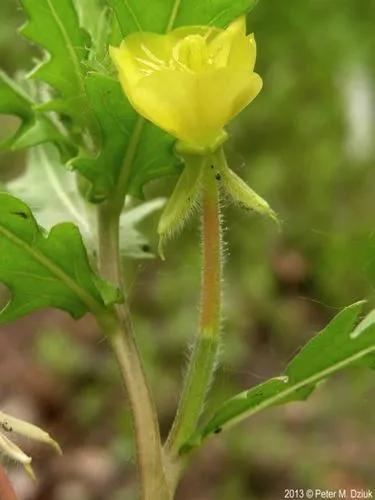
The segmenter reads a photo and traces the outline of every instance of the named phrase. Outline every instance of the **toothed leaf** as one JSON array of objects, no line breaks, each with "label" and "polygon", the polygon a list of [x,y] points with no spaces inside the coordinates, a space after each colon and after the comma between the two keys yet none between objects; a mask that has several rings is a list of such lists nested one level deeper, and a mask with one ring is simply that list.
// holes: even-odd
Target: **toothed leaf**
[{"label": "toothed leaf", "polygon": [[20,0],[28,19],[20,31],[23,35],[43,48],[47,53],[42,61],[32,72],[30,76],[48,83],[57,93],[58,98],[54,107],[60,112],[75,118],[78,122],[82,123],[87,119],[84,84],[84,76],[86,72],[85,62],[87,58],[90,41],[88,35],[80,28],[78,17],[71,0]]},{"label": "toothed leaf", "polygon": [[7,191],[14,196],[20,198],[28,205],[42,227],[49,230],[58,223],[69,221],[78,226],[87,246],[93,247],[94,231],[94,222],[90,218],[90,212],[83,199],[78,192],[76,176],[63,165],[56,149],[52,145],[46,144],[29,149],[26,160],[26,168],[24,174],[19,177],[6,182]]},{"label": "toothed leaf", "polygon": [[[175,166],[179,161],[172,155],[173,138],[145,121],[138,122],[139,117],[125,97],[118,81],[110,77],[93,72],[86,80],[86,88],[89,101],[99,124],[101,136],[101,144],[99,153],[95,156],[82,155],[72,160],[70,164],[91,182],[91,187],[87,195],[91,201],[98,202],[107,198],[118,184],[121,171],[128,155],[132,154],[130,160],[131,165],[128,188],[129,193],[138,197],[142,197],[142,187],[144,183],[156,177],[176,172]],[[132,147],[136,141],[138,147]],[[142,143],[138,141],[142,136]]]},{"label": "toothed leaf", "polygon": [[0,113],[5,114],[13,115],[21,119],[21,123],[16,132],[10,137],[4,140],[0,145],[0,150],[17,150],[30,147],[45,142],[53,142],[57,144],[63,154],[66,155],[71,146],[67,140],[57,129],[48,118],[39,113],[34,110],[34,103],[30,97],[26,94],[16,82],[8,77],[4,72],[0,71]]},{"label": "toothed leaf", "polygon": [[355,324],[364,302],[360,302],[347,307],[342,311],[318,334],[313,338],[287,366],[284,376],[271,379],[259,385],[241,393],[225,402],[221,405],[210,420],[194,435],[185,448],[199,445],[203,439],[228,427],[260,411],[273,406],[293,401],[306,399],[314,390],[319,383],[338,371],[351,365],[361,365],[365,361],[367,366],[374,367],[375,347],[375,312],[373,311],[354,329]]},{"label": "toothed leaf", "polygon": [[[37,218],[40,225],[49,231],[56,224],[68,221],[78,226],[89,254],[93,254],[96,248],[95,239],[96,216],[91,206],[86,203],[78,191],[76,175],[65,168],[56,149],[51,145],[43,145],[31,149],[28,153],[25,173],[21,176],[6,183],[7,191],[27,203]],[[137,229],[137,224],[141,223],[143,219],[164,205],[164,199],[158,199],[143,203],[139,206],[125,211],[121,217],[121,249],[123,257],[147,259],[154,257],[149,240]],[[109,295],[113,296],[113,290],[110,290]],[[46,191],[50,194],[47,198]]]},{"label": "toothed leaf", "polygon": [[107,59],[109,38],[111,29],[112,12],[108,5],[107,7],[102,0],[74,0],[74,5],[78,15],[80,25],[90,36],[91,42],[88,59],[90,68],[98,64],[98,65],[102,64],[105,59]]},{"label": "toothed leaf", "polygon": [[74,318],[78,318],[88,311],[100,311],[104,303],[97,285],[98,278],[91,269],[78,227],[70,223],[64,223],[54,226],[48,234],[38,225],[28,206],[18,199],[6,193],[0,193],[0,281],[6,285],[11,294],[11,298],[0,313],[0,324],[8,322],[36,310],[46,307],[56,307],[69,312]]},{"label": "toothed leaf", "polygon": [[150,31],[162,33],[169,29],[176,27],[191,25],[212,25],[220,27],[224,27],[231,21],[237,17],[248,12],[254,8],[258,0],[200,0],[199,2],[195,0],[158,0],[151,2],[148,0],[107,0],[108,4],[112,6],[116,14],[124,36],[135,31]]}]

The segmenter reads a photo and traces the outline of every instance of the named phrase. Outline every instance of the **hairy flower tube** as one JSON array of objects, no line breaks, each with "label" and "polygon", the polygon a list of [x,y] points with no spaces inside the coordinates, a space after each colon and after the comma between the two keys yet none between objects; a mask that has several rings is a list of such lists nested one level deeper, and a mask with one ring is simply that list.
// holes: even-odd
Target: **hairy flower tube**
[{"label": "hairy flower tube", "polygon": [[59,444],[51,438],[47,432],[34,425],[11,416],[5,413],[0,411],[0,452],[9,458],[23,465],[27,473],[33,478],[35,477],[31,464],[32,458],[22,451],[22,449],[11,440],[9,436],[15,433],[32,440],[44,443],[52,447],[61,455],[61,450]]},{"label": "hairy flower tube", "polygon": [[118,71],[120,82],[130,102],[140,114],[181,141],[185,148],[194,152],[214,150],[225,137],[224,126],[255,98],[261,89],[263,80],[254,71],[256,56],[256,45],[253,35],[246,36],[245,18],[241,17],[235,21],[225,30],[207,26],[194,26],[178,28],[165,35],[143,32],[134,33],[125,38],[118,48],[110,47],[110,55]]}]

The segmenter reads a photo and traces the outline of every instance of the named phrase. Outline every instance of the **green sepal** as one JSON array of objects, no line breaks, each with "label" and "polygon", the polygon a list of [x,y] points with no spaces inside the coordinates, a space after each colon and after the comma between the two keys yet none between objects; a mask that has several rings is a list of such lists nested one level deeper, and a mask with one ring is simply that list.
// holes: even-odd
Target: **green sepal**
[{"label": "green sepal", "polygon": [[214,153],[227,141],[229,137],[227,132],[223,129],[217,136],[209,145],[204,147],[200,146],[190,143],[178,140],[175,145],[175,150],[177,154],[182,156],[191,155],[195,155],[206,156]]},{"label": "green sepal", "polygon": [[244,209],[253,211],[261,215],[269,217],[279,225],[279,220],[275,212],[271,208],[266,200],[265,200],[252,189],[236,174],[228,167],[224,151],[221,147],[213,157],[217,178],[225,192],[237,203]]},{"label": "green sepal", "polygon": [[207,157],[194,155],[186,155],[184,158],[185,162],[185,166],[182,173],[179,178],[172,194],[167,203],[159,221],[158,227],[159,243],[159,253],[162,259],[164,259],[164,248],[165,240],[171,237],[177,232],[181,230],[197,202],[200,190],[203,170],[206,166],[208,161]]}]

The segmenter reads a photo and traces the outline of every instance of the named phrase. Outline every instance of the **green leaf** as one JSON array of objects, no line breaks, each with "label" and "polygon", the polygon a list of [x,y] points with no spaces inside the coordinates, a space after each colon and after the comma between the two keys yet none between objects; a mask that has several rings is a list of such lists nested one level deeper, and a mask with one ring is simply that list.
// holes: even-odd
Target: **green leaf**
[{"label": "green leaf", "polygon": [[365,359],[368,366],[374,366],[375,344],[375,314],[373,310],[355,329],[354,326],[364,302],[359,302],[346,308],[331,321],[326,328],[313,338],[288,365],[283,376],[271,379],[236,396],[223,403],[203,428],[190,440],[186,448],[199,445],[203,439],[228,427],[260,411],[273,406],[293,401],[306,399],[313,391],[319,383],[338,371],[350,365],[362,364]]},{"label": "green leaf", "polygon": [[[105,75],[97,73],[91,73],[86,80],[86,89],[89,102],[99,125],[101,136],[101,145],[98,153],[95,157],[82,154],[70,162],[71,166],[79,171],[91,183],[91,187],[87,194],[88,198],[94,202],[100,202],[109,196],[118,184],[120,175],[131,144],[137,139],[137,124],[139,117],[125,96],[118,81]],[[142,197],[142,186],[148,181],[158,177],[176,172],[175,166],[179,161],[173,156],[172,149],[174,139],[164,132],[149,123],[142,122],[142,141],[137,143],[131,158],[132,164],[129,178],[128,193],[138,197]]]},{"label": "green leaf", "polygon": [[88,59],[90,67],[102,64],[104,60],[108,59],[108,41],[111,30],[111,10],[108,6],[104,4],[104,0],[73,0],[78,16],[80,26],[90,35],[91,43]]},{"label": "green leaf", "polygon": [[138,225],[149,216],[158,210],[162,209],[165,204],[165,198],[157,198],[152,200],[144,202],[137,206],[126,210],[122,213],[120,220],[120,246],[123,257],[138,259],[147,259],[154,258],[155,255],[149,241],[138,228]]},{"label": "green leaf", "polygon": [[12,297],[0,313],[0,323],[9,322],[30,312],[46,307],[55,307],[69,312],[74,318],[78,318],[88,311],[99,313],[103,311],[104,303],[97,285],[99,279],[91,270],[79,230],[74,224],[64,223],[54,226],[48,234],[38,225],[27,205],[18,199],[6,193],[0,193],[0,279],[8,288]]},{"label": "green leaf", "polygon": [[9,78],[4,72],[0,71],[0,113],[17,116],[21,120],[21,124],[14,135],[4,140],[0,145],[0,150],[16,150],[30,147],[34,145],[49,141],[57,144],[63,155],[67,155],[67,151],[72,149],[69,141],[62,135],[48,118],[39,113],[34,110],[35,103],[32,100],[15,81]]},{"label": "green leaf", "polygon": [[[96,214],[91,205],[85,202],[78,190],[76,176],[67,170],[63,164],[57,151],[52,145],[43,145],[31,149],[28,153],[25,173],[19,177],[6,183],[7,192],[25,201],[37,218],[40,225],[48,230],[58,223],[69,221],[77,225],[90,255],[94,253],[96,249],[95,238]],[[159,198],[129,209],[123,212],[120,219],[121,249],[123,257],[142,259],[148,259],[154,257],[149,240],[137,229],[137,225],[141,223],[145,218],[163,206],[166,200]],[[48,191],[49,196],[45,196]]]},{"label": "green leaf", "polygon": [[220,27],[224,27],[235,18],[250,11],[256,4],[258,0],[158,0],[150,2],[150,0],[107,0],[109,5],[113,7],[117,17],[124,36],[135,31],[149,31],[162,33],[175,27],[190,25],[214,25]]},{"label": "green leaf", "polygon": [[91,201],[100,201],[109,196],[117,184],[124,158],[131,134],[137,120],[137,116],[130,104],[125,98],[119,83],[115,80],[102,74],[95,73],[88,76],[86,82],[86,89],[89,102],[100,126],[101,138],[101,147],[96,157],[84,156],[83,154],[70,162],[71,166],[79,171],[92,184],[87,196]]},{"label": "green leaf", "polygon": [[6,182],[7,191],[14,196],[23,200],[29,207],[36,217],[40,225],[47,230],[59,223],[69,221],[78,226],[87,246],[93,247],[94,233],[94,224],[90,217],[90,210],[78,190],[76,176],[63,165],[56,149],[53,145],[48,144],[31,148],[28,152],[25,172],[19,177]]},{"label": "green leaf", "polygon": [[78,17],[71,0],[21,0],[21,4],[28,17],[28,21],[20,30],[23,35],[45,49],[48,53],[45,58],[32,72],[30,76],[48,83],[51,87],[57,91],[57,99],[48,105],[48,109],[55,109],[59,112],[74,117],[82,124],[87,118],[85,111],[87,107],[85,103],[84,76],[86,71],[85,62],[88,54],[89,38],[79,25]]}]

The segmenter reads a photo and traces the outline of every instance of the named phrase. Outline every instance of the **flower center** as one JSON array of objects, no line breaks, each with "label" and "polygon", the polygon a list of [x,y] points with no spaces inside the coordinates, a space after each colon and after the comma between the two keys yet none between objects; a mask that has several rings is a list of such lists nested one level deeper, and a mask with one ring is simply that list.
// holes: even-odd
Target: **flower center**
[{"label": "flower center", "polygon": [[201,35],[193,34],[194,35],[189,35],[178,42],[176,46],[173,48],[172,59],[170,63],[172,67],[193,72],[199,72],[208,68],[212,63],[206,41]]}]

